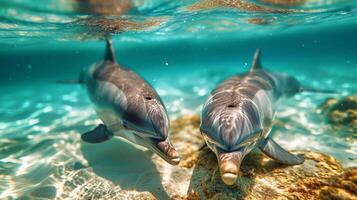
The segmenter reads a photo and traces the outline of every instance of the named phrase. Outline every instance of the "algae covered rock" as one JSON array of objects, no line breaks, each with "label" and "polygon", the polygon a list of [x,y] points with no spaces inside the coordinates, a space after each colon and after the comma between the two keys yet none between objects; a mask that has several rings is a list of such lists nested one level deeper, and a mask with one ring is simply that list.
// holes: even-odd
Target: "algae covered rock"
[{"label": "algae covered rock", "polygon": [[253,153],[247,156],[243,162],[241,168],[241,176],[235,185],[228,187],[221,181],[215,155],[213,155],[207,147],[201,151],[197,164],[194,169],[191,180],[189,193],[198,193],[201,199],[319,199],[321,189],[328,181],[332,177],[339,175],[342,171],[342,167],[334,158],[320,153],[303,151],[293,152],[296,153],[301,153],[305,154],[306,161],[302,165],[292,166],[281,165],[262,155]]},{"label": "algae covered rock", "polygon": [[321,112],[326,116],[326,120],[331,124],[333,128],[337,130],[341,130],[349,132],[356,134],[357,132],[357,94],[349,96],[340,99],[332,98],[326,99],[325,101],[320,107]]},{"label": "algae covered rock", "polygon": [[322,199],[327,200],[357,200],[357,167],[348,169],[342,174],[329,180],[328,186],[324,186],[321,191],[320,195]]}]

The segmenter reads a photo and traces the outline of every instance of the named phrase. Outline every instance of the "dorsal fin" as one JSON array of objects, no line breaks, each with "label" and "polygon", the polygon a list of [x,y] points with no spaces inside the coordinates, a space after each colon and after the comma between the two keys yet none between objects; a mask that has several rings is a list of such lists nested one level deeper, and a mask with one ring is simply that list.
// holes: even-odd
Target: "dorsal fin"
[{"label": "dorsal fin", "polygon": [[261,55],[261,52],[259,48],[255,51],[255,52],[251,68],[250,69],[250,74],[252,74],[253,73],[255,69],[262,69],[261,58],[260,59]]},{"label": "dorsal fin", "polygon": [[112,42],[111,39],[106,39],[106,47],[104,59],[107,61],[110,61],[114,63],[116,62],[114,50],[112,46]]}]

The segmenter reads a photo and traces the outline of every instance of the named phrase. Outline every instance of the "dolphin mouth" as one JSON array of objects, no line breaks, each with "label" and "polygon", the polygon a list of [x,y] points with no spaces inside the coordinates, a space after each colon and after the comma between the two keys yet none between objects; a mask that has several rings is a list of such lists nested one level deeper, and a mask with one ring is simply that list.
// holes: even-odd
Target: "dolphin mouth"
[{"label": "dolphin mouth", "polygon": [[155,153],[168,163],[172,165],[178,165],[180,161],[180,157],[177,151],[173,146],[168,139],[163,140],[155,138],[147,137],[140,137],[142,136],[136,134],[136,136],[140,138],[143,142],[145,147],[146,147]]},{"label": "dolphin mouth", "polygon": [[232,185],[236,182],[238,178],[238,174],[230,173],[225,173],[221,175],[222,181],[227,185]]},{"label": "dolphin mouth", "polygon": [[178,165],[180,161],[180,157],[178,153],[171,143],[170,142],[168,138],[164,140],[161,139],[157,137],[148,137],[142,134],[146,132],[133,128],[133,127],[126,126],[126,130],[131,130],[134,135],[141,140],[142,144],[140,145],[144,146],[155,153],[167,162],[172,165]]},{"label": "dolphin mouth", "polygon": [[231,185],[235,184],[238,179],[239,173],[239,169],[243,158],[241,152],[231,152],[227,153],[221,153],[217,156],[218,160],[221,177],[222,181],[227,185]]},{"label": "dolphin mouth", "polygon": [[164,140],[161,140],[149,138],[150,142],[149,143],[150,149],[158,155],[163,159],[170,164],[174,165],[178,165],[180,161],[180,157],[178,153],[174,147],[171,144],[168,139]]}]

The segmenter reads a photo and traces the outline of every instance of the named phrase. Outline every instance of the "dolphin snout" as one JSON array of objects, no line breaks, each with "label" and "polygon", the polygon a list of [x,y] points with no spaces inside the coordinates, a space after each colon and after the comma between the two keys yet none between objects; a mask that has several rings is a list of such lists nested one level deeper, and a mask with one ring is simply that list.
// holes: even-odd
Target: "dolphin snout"
[{"label": "dolphin snout", "polygon": [[240,152],[233,152],[229,153],[220,153],[218,156],[219,167],[222,181],[227,185],[233,185],[237,181],[239,173],[239,170],[242,158]]},{"label": "dolphin snout", "polygon": [[154,141],[154,145],[159,152],[158,155],[168,162],[169,163],[173,165],[178,165],[180,161],[180,157],[177,151],[176,150],[169,141],[167,138],[166,140],[160,141],[161,140],[156,140]]},{"label": "dolphin snout", "polygon": [[238,169],[237,165],[232,162],[228,161],[226,162],[225,162],[220,165],[220,169],[221,177],[223,182],[228,185],[232,185],[237,181],[239,169]]}]

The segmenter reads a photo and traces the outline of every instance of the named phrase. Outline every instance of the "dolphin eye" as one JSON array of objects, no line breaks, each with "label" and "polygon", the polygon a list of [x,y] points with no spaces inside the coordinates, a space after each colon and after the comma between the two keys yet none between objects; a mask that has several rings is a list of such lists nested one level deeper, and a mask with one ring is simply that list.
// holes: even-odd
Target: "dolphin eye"
[{"label": "dolphin eye", "polygon": [[207,146],[215,152],[215,154],[218,150],[222,150],[221,149],[218,145],[217,147],[217,144],[208,139],[207,141],[206,139]]},{"label": "dolphin eye", "polygon": [[262,130],[257,130],[259,131],[254,132],[252,136],[246,139],[245,140],[245,141],[239,144],[232,149],[236,150],[246,148],[248,147],[255,142],[256,142],[256,141],[258,138]]},{"label": "dolphin eye", "polygon": [[233,149],[240,149],[244,148],[250,144],[251,144],[251,140],[248,140],[244,142],[239,144],[240,145],[238,145]]},{"label": "dolphin eye", "polygon": [[209,146],[221,149],[223,151],[227,150],[226,149],[224,146],[215,141],[209,137],[204,133],[203,135],[206,142],[207,142],[208,146]]},{"label": "dolphin eye", "polygon": [[122,126],[126,129],[128,129],[128,127],[125,121],[122,121]]},{"label": "dolphin eye", "polygon": [[251,146],[254,142],[252,139],[247,139],[249,140],[245,141],[244,142],[237,145],[230,149],[233,151],[244,151],[242,150],[246,149]]}]

